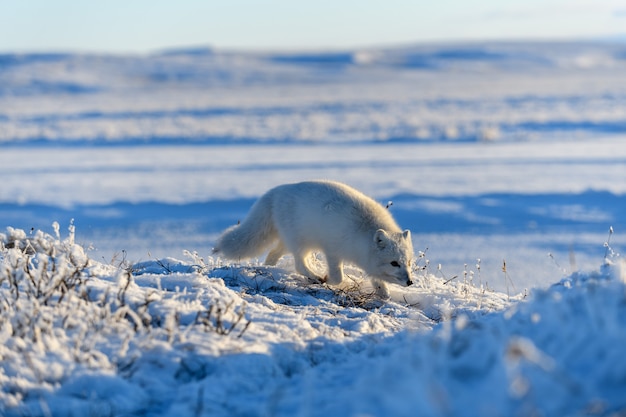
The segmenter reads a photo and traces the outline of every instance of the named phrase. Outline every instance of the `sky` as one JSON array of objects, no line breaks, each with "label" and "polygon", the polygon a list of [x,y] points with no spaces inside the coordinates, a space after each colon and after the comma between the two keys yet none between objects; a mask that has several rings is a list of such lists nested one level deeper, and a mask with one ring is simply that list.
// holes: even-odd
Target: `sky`
[{"label": "sky", "polygon": [[561,39],[623,37],[626,32],[626,3],[622,0],[329,0],[302,1],[296,0],[128,0],[93,1],[76,0],[0,0],[0,52],[65,51],[126,52],[148,52],[166,48],[206,46],[224,49],[267,50],[310,49],[333,49],[404,44],[423,42],[504,39]]}]

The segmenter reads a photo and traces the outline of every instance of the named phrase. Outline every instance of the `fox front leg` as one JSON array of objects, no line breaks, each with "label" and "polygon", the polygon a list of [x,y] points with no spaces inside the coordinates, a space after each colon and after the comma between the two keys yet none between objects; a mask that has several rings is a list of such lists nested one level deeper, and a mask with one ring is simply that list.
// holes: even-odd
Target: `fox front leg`
[{"label": "fox front leg", "polygon": [[382,299],[386,299],[385,300],[390,298],[390,293],[387,285],[384,281],[377,279],[372,279],[372,282],[376,295]]},{"label": "fox front leg", "polygon": [[326,254],[326,257],[328,265],[328,274],[326,279],[326,283],[330,285],[336,285],[340,284],[343,280],[344,275],[343,272],[343,265],[342,260],[331,255]]}]

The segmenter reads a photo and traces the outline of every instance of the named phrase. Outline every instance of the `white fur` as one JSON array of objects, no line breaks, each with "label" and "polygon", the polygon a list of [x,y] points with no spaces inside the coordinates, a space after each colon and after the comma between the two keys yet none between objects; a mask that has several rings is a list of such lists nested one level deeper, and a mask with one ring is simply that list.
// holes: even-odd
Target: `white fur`
[{"label": "white fur", "polygon": [[[335,285],[343,281],[343,262],[355,264],[376,280],[376,286],[383,295],[387,294],[386,286],[380,280],[402,285],[410,285],[410,265],[413,255],[412,244],[409,231],[400,229],[387,209],[369,197],[342,183],[330,181],[310,181],[293,184],[281,185],[270,190],[256,202],[243,222],[226,230],[218,240],[214,251],[232,260],[257,256],[271,248],[265,261],[266,265],[274,265],[283,254],[290,253],[294,254],[296,270],[303,275]],[[323,251],[328,263],[328,274],[324,279],[315,274],[308,265],[307,258],[312,251]]]}]

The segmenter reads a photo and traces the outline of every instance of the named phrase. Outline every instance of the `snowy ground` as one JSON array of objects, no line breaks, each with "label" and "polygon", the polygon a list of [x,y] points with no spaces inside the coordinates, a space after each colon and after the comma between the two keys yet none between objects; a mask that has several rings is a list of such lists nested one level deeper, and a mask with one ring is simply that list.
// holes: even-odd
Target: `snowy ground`
[{"label": "snowy ground", "polygon": [[91,257],[108,260],[123,251],[134,261],[181,254],[183,249],[208,254],[218,232],[242,218],[255,198],[276,184],[314,178],[342,180],[384,202],[392,200],[402,226],[413,230],[415,248],[427,249],[431,260],[457,272],[481,257],[485,275],[495,288],[503,289],[500,270],[505,259],[519,288],[550,285],[558,273],[595,268],[602,259],[602,246],[610,225],[616,229],[615,242],[626,242],[623,212],[626,187],[626,117],[625,46],[621,44],[568,43],[556,44],[495,43],[483,45],[435,45],[394,49],[310,54],[232,53],[206,49],[171,51],[145,56],[112,56],[57,54],[7,55],[0,56],[0,143],[2,147],[0,214],[7,226],[50,231],[50,223],[76,221],[78,242],[94,247]]},{"label": "snowy ground", "polygon": [[[562,415],[625,412],[626,373],[619,355],[625,336],[624,288],[619,253],[626,239],[626,45],[602,43],[493,43],[489,44],[439,45],[309,54],[223,52],[205,49],[170,51],[144,56],[108,56],[81,54],[0,54],[0,231],[4,229],[1,276],[3,353],[0,357],[3,413],[99,415],[458,415],[471,408],[477,415]],[[294,271],[289,257],[276,269],[262,268],[258,261],[236,266],[208,256],[217,233],[242,218],[256,198],[275,184],[314,178],[342,180],[387,203],[402,227],[411,229],[422,268],[415,271],[416,286],[394,290],[390,301],[375,300],[356,269],[350,287],[337,290],[305,283]],[[37,273],[51,279],[75,279],[69,288],[32,289]],[[38,243],[39,256],[7,248],[14,239]],[[64,232],[73,218],[76,229],[69,239]],[[606,257],[615,264],[598,272]],[[55,237],[54,222],[61,224],[61,237]]]},{"label": "snowy ground", "polygon": [[36,415],[149,416],[338,415],[407,416],[486,415],[620,415],[626,411],[626,368],[622,353],[626,337],[626,268],[608,245],[607,263],[598,274],[576,274],[547,289],[513,296],[488,289],[481,283],[480,264],[470,266],[461,277],[448,277],[418,256],[413,286],[392,288],[390,300],[380,300],[358,270],[348,270],[349,281],[337,289],[308,282],[287,263],[269,269],[255,265],[227,265],[189,253],[186,261],[167,258],[135,264],[107,265],[88,259],[83,248],[75,243],[72,229],[66,238],[11,229],[1,236],[2,248],[0,331],[0,411],[7,416]]}]

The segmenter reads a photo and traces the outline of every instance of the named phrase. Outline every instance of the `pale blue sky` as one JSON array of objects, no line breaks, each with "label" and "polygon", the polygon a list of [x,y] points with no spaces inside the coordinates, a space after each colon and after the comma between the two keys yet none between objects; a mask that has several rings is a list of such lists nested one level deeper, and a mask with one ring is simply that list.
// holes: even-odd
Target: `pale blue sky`
[{"label": "pale blue sky", "polygon": [[298,1],[294,0],[220,0],[216,1],[186,0],[167,1],[159,0],[0,0],[0,51],[51,51],[147,52],[164,48],[206,45],[221,48],[254,49],[297,49],[338,48],[401,44],[417,42],[498,39],[575,38],[603,37],[626,34],[626,2],[622,0],[329,0]]}]

